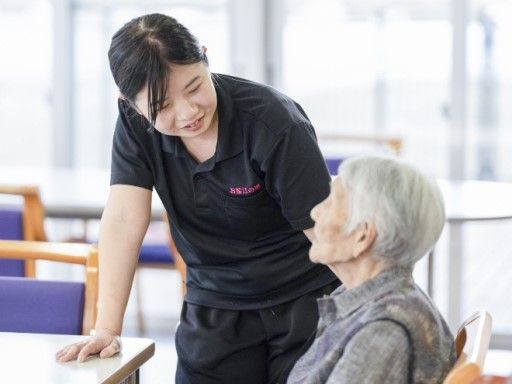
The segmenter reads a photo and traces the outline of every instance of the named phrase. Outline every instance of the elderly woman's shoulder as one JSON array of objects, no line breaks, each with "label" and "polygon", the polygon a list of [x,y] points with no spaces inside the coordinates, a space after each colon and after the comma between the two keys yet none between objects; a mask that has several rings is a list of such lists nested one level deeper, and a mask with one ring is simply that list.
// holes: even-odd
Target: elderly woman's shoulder
[{"label": "elderly woman's shoulder", "polygon": [[426,324],[431,323],[438,324],[442,317],[435,305],[427,295],[416,286],[405,289],[393,291],[384,294],[368,305],[365,317],[373,318],[384,317],[389,317],[406,322],[413,321],[416,325],[419,321]]},{"label": "elderly woman's shoulder", "polygon": [[443,372],[443,377],[451,367],[455,359],[454,338],[442,315],[427,295],[417,287],[408,290],[391,292],[368,304],[362,321],[369,324],[379,320],[389,320],[401,325],[402,329],[406,330],[418,361],[417,373],[421,376],[426,375],[433,370]]},{"label": "elderly woman's shoulder", "polygon": [[446,323],[441,314],[429,297],[417,286],[412,286],[406,289],[394,290],[382,295],[371,302],[367,303],[364,307],[361,319],[362,323],[369,323],[381,320],[388,320],[399,324],[409,331],[412,338],[418,340],[430,340],[438,346],[442,344],[450,345],[453,341],[453,337]]},{"label": "elderly woman's shoulder", "polygon": [[399,323],[409,331],[410,335],[416,344],[421,344],[421,349],[426,350],[436,350],[448,360],[450,360],[452,352],[454,338],[447,324],[442,315],[430,298],[419,287],[415,286],[405,290],[390,292],[369,304],[364,314],[365,322],[372,322],[381,319],[387,319]]}]

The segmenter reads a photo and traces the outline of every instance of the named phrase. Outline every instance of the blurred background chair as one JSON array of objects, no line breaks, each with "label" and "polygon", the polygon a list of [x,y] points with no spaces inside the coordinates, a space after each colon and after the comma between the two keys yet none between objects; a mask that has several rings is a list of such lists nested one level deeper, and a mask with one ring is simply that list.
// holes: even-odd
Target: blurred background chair
[{"label": "blurred background chair", "polygon": [[[9,203],[0,205],[0,239],[11,240],[45,241],[46,237],[44,227],[44,209],[40,197],[38,188],[34,186],[12,186],[0,185],[0,195],[9,196],[19,196],[23,203]],[[9,260],[0,260],[0,276],[20,276],[35,277],[35,263],[31,260]]]},{"label": "blurred background chair", "polygon": [[470,384],[482,374],[486,354],[489,346],[492,324],[492,319],[490,315],[487,311],[479,311],[472,315],[462,324],[457,333],[455,344],[457,360],[454,366],[446,378],[443,384]]},{"label": "blurred background chair", "polygon": [[[399,156],[402,150],[403,142],[401,138],[392,136],[362,136],[354,135],[332,134],[323,134],[319,136],[319,142],[322,144],[329,144],[331,147],[335,142],[337,147],[340,142],[340,149],[336,150],[335,154],[326,154],[324,158],[330,175],[337,175],[339,166],[343,160],[357,153],[352,151],[345,153],[343,147],[347,145],[361,145],[360,152],[367,153],[374,151],[377,153],[388,152]],[[362,148],[365,148],[364,152]],[[369,146],[371,150],[368,149]]]},{"label": "blurred background chair", "polygon": [[25,261],[46,260],[54,262],[83,265],[85,272],[83,282],[45,280],[23,277],[12,277],[0,276],[0,332],[14,332],[68,334],[81,334],[88,335],[94,327],[97,311],[98,285],[98,253],[95,246],[87,244],[0,240],[0,258],[14,258]]},{"label": "blurred background chair", "polygon": [[[170,226],[168,216],[164,213],[163,218],[165,235],[165,239],[160,239],[160,243],[143,242],[139,257],[137,272],[145,268],[176,269],[180,275],[182,297],[186,292],[186,266],[176,247],[170,231]],[[134,283],[136,306],[137,325],[139,333],[142,334],[145,332],[145,322],[143,310],[142,295],[142,286],[140,277],[137,273]]]}]

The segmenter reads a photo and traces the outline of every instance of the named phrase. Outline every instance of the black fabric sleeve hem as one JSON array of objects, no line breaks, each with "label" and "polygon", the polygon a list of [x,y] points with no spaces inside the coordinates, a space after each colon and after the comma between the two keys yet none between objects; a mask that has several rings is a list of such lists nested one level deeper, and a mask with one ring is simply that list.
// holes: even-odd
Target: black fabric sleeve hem
[{"label": "black fabric sleeve hem", "polygon": [[147,178],[145,179],[140,177],[140,174],[138,179],[131,179],[121,176],[111,175],[110,185],[129,185],[139,187],[150,190],[151,192],[153,189],[153,185],[152,178]]}]

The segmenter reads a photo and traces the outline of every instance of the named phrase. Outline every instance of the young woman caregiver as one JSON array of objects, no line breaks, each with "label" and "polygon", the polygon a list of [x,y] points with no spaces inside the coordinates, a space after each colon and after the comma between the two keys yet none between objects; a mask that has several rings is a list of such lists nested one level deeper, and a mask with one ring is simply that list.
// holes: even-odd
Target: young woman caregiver
[{"label": "young woman caregiver", "polygon": [[337,278],[326,266],[314,264],[308,258],[312,226],[311,209],[328,196],[330,179],[311,124],[301,107],[288,97],[269,87],[236,77],[210,73],[205,49],[186,28],[170,16],[151,14],[132,19],[113,36],[109,52],[110,68],[120,92],[118,120],[115,129],[112,154],[111,189],[101,222],[99,247],[100,255],[100,291],[95,335],[83,342],[69,345],[56,354],[58,361],[83,360],[93,353],[107,358],[120,351],[122,323],[141,243],[149,223],[152,188],[157,191],[171,219],[173,238],[187,265],[187,290],[175,341],[178,357],[176,383],[284,383],[290,369],[304,351],[319,319],[315,299],[331,292],[338,286]]}]

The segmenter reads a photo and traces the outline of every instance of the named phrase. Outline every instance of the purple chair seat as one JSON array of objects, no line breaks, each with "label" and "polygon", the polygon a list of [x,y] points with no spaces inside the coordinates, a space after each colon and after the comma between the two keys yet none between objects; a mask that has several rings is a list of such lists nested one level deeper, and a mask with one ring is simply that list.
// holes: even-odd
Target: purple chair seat
[{"label": "purple chair seat", "polygon": [[[15,207],[0,207],[0,239],[5,240],[23,240],[23,220],[21,208]],[[0,276],[24,276],[24,262],[21,260],[4,260],[0,260]]]},{"label": "purple chair seat", "polygon": [[82,328],[84,301],[84,284],[77,282],[51,281],[33,279],[18,277],[0,277],[0,331],[7,332],[62,334],[72,334],[77,335],[82,333]]},{"label": "purple chair seat", "polygon": [[161,263],[174,264],[174,259],[170,251],[169,247],[165,244],[143,244],[140,252],[139,259],[139,263],[143,264],[146,263]]}]

